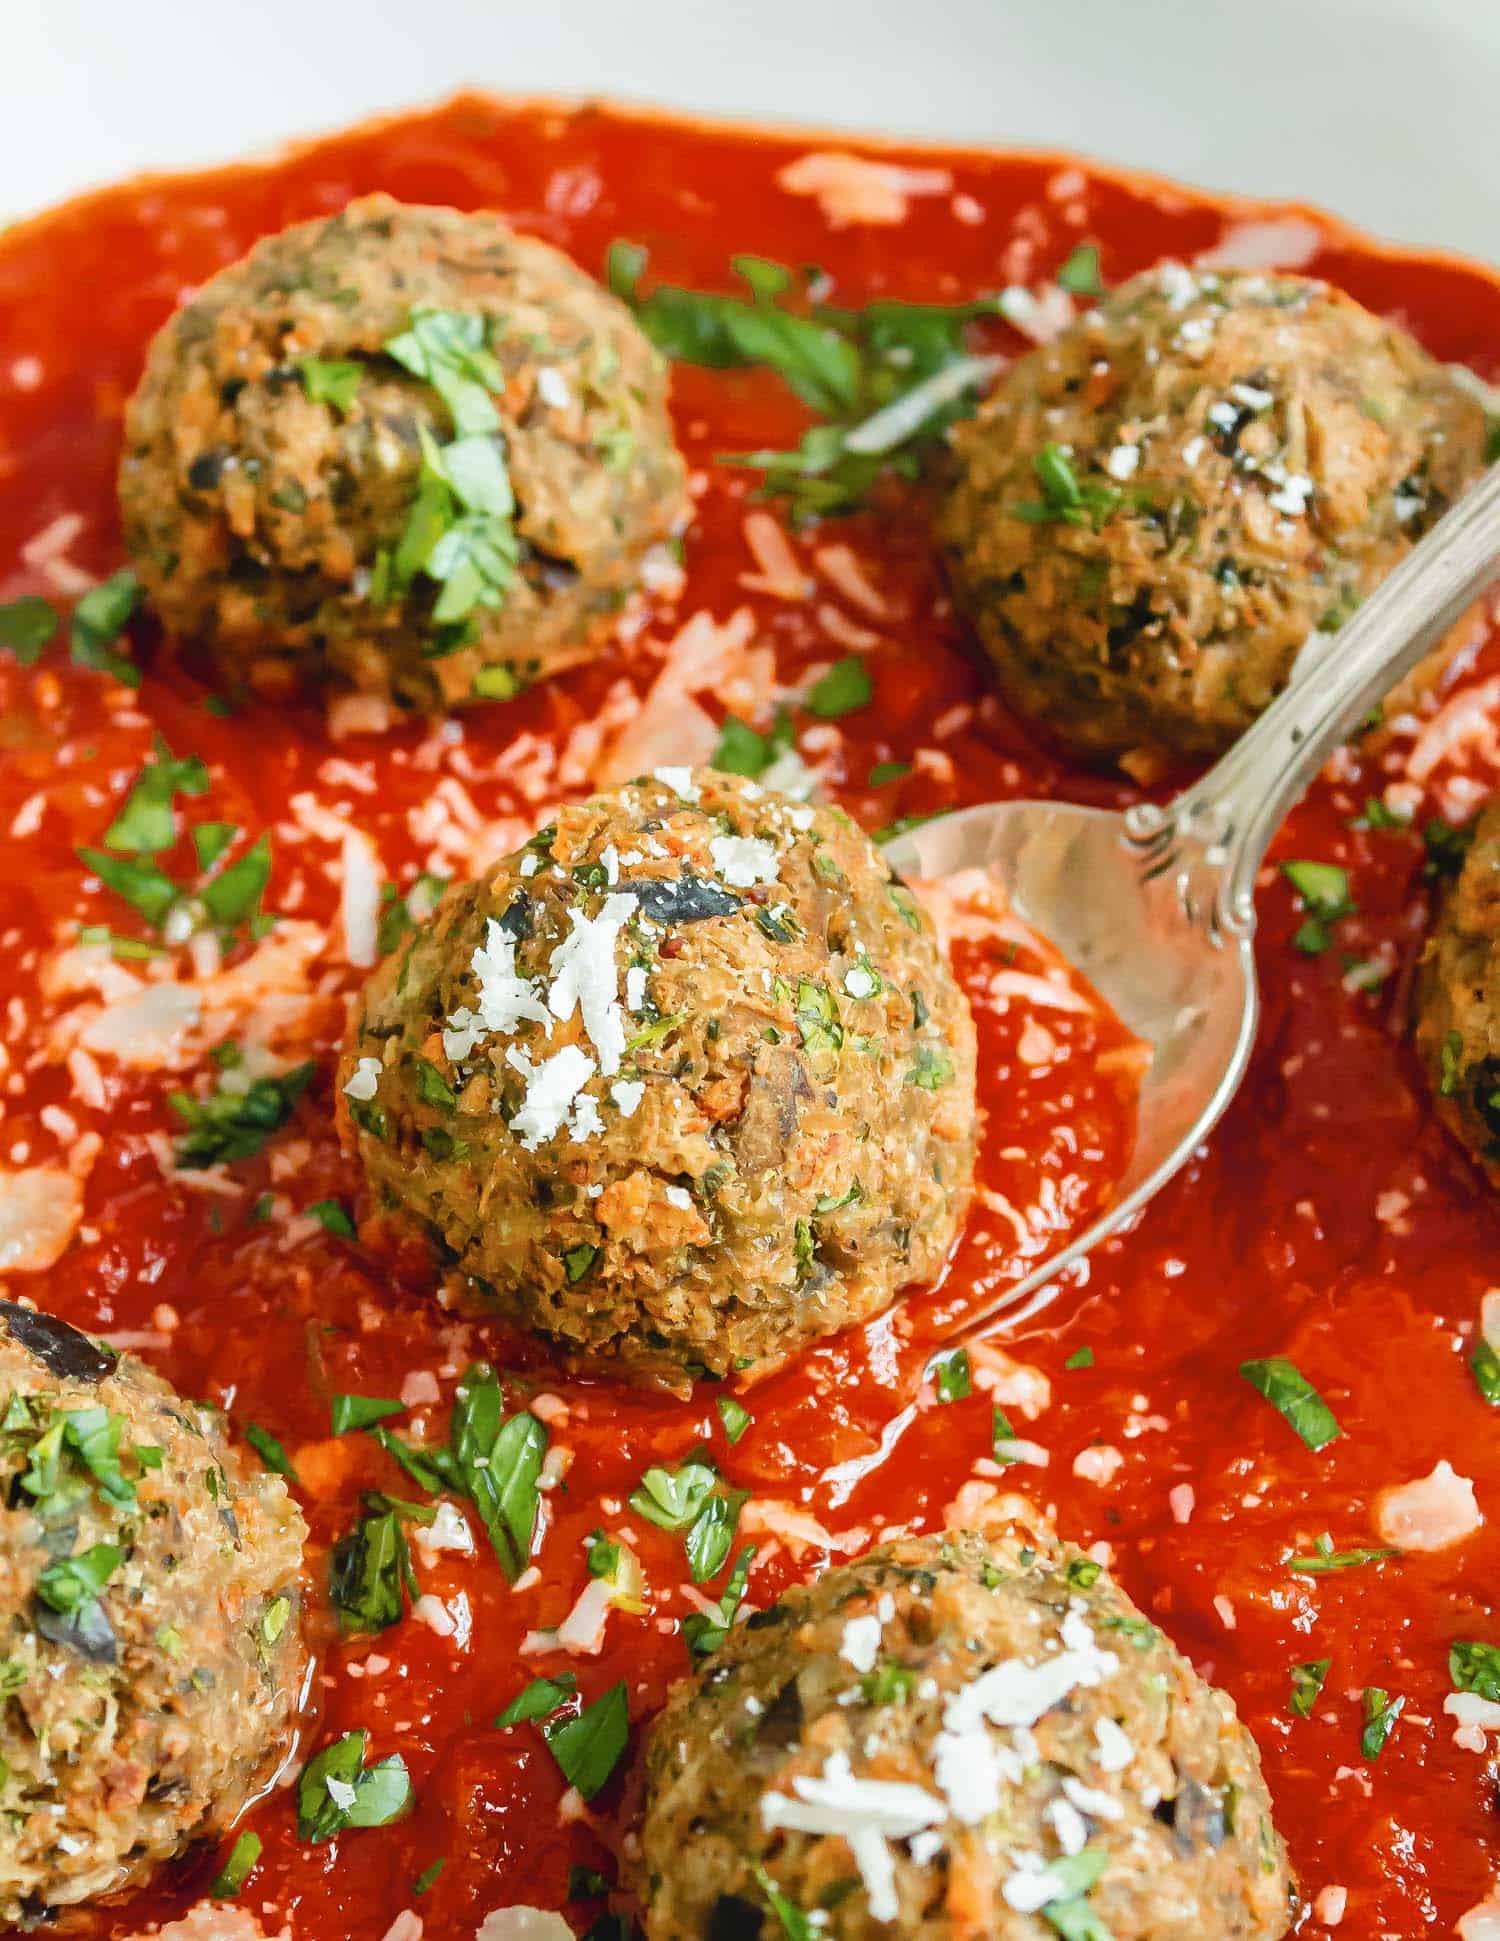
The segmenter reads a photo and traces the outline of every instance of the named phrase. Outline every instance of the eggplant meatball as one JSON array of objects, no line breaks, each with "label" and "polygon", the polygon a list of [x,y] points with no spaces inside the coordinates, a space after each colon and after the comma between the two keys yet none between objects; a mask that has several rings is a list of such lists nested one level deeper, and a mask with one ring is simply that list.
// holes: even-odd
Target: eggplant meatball
[{"label": "eggplant meatball", "polygon": [[1483,410],[1408,334],[1320,282],[1284,275],[1192,272],[1170,264],[1131,281],[1051,343],[1015,363],[975,419],[953,433],[958,465],[940,522],[953,580],[1010,703],[1072,749],[1154,771],[1169,757],[1213,755],[1227,747],[1286,685],[1301,654],[1331,651],[1330,635],[1483,468]]},{"label": "eggplant meatball", "polygon": [[1445,894],[1422,963],[1418,991],[1416,1043],[1443,1122],[1483,1166],[1492,1184],[1500,1188],[1500,802],[1495,802],[1478,818],[1456,877]]},{"label": "eggplant meatball", "polygon": [[829,1941],[871,1941],[878,1936],[1054,1941],[1057,1933],[1125,1941],[1272,1941],[1286,1932],[1296,1905],[1254,1743],[1226,1696],[1208,1685],[1088,1558],[1074,1550],[961,1536],[914,1538],[882,1546],[735,1626],[721,1648],[676,1689],[652,1728],[645,1755],[646,1800],[636,1879],[649,1941],[764,1936],[809,1929]]},{"label": "eggplant meatball", "polygon": [[28,1924],[53,1910],[133,1886],[200,1836],[219,1834],[269,1779],[290,1745],[305,1660],[300,1640],[298,1579],[304,1527],[282,1481],[241,1460],[212,1413],[180,1398],[142,1363],[109,1353],[58,1320],[0,1301],[0,1466],[4,1477],[0,1569],[0,1920]]},{"label": "eggplant meatball", "polygon": [[398,1227],[416,1225],[507,1314],[589,1362],[609,1362],[678,1388],[693,1376],[775,1364],[801,1345],[878,1312],[904,1283],[934,1276],[961,1222],[970,1190],[976,1137],[973,1023],[925,916],[864,835],[839,811],[807,806],[714,771],[664,770],[619,792],[567,810],[484,880],[449,891],[430,922],[367,983],[338,1080],[369,1185]]},{"label": "eggplant meatball", "polygon": [[158,333],[127,415],[119,485],[126,537],[148,596],[171,631],[210,643],[227,675],[275,697],[306,676],[427,710],[512,694],[535,678],[585,658],[638,581],[646,554],[684,522],[685,473],[667,414],[665,365],[622,305],[551,246],[511,232],[495,215],[400,204],[378,195],[271,237],[212,279]]}]

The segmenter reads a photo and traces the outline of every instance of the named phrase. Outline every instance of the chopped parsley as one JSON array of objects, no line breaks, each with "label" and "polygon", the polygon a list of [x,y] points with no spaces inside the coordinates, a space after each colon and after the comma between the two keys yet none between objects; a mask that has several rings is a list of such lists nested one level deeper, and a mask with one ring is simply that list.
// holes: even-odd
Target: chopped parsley
[{"label": "chopped parsley", "polygon": [[222,1081],[218,1090],[202,1099],[177,1091],[169,1093],[169,1104],[188,1130],[176,1143],[176,1161],[182,1168],[194,1170],[252,1157],[260,1152],[269,1136],[286,1122],[313,1075],[316,1066],[310,1061],[279,1075],[261,1075],[245,1086]]},{"label": "chopped parsley", "polygon": [[412,1890],[414,1896],[420,1897],[429,1891],[445,1868],[446,1860],[440,1857],[429,1864],[413,1881]]},{"label": "chopped parsley", "polygon": [[623,1679],[576,1716],[543,1725],[543,1735],[563,1776],[587,1801],[596,1797],[609,1779],[625,1750],[629,1727],[627,1688]]},{"label": "chopped parsley", "polygon": [[911,773],[911,764],[903,761],[888,761],[874,764],[868,774],[868,787],[878,788],[897,780],[903,779]]},{"label": "chopped parsley", "polygon": [[1290,1694],[1287,1708],[1294,1716],[1304,1719],[1310,1717],[1331,1665],[1331,1660],[1326,1659],[1294,1665],[1290,1672]]},{"label": "chopped parsley", "polygon": [[413,1800],[409,1774],[401,1755],[392,1755],[372,1765],[365,1766],[366,1733],[362,1727],[346,1734],[314,1755],[299,1775],[296,1791],[298,1836],[319,1844],[348,1829],[384,1826],[406,1814]]},{"label": "chopped parsley", "polygon": [[1103,1849],[1086,1847],[1081,1852],[1052,1860],[1047,1871],[1060,1890],[1056,1897],[1045,1904],[1040,1911],[1050,1926],[1067,1941],[1115,1941],[1111,1932],[1089,1905],[1086,1898],[1107,1867],[1108,1855]]},{"label": "chopped parsley", "polygon": [[866,1704],[877,1706],[906,1702],[915,1687],[918,1673],[912,1668],[893,1660],[882,1660],[873,1671],[864,1675],[861,1681],[861,1696]]},{"label": "chopped parsley", "polygon": [[918,1047],[916,1062],[907,1072],[905,1082],[928,1091],[935,1091],[951,1083],[954,1077],[954,1068],[951,1056],[946,1049],[923,1045]]},{"label": "chopped parsley", "polygon": [[1299,896],[1306,915],[1293,937],[1293,946],[1304,955],[1320,955],[1328,949],[1332,940],[1330,926],[1340,919],[1356,912],[1357,907],[1350,895],[1347,871],[1342,866],[1311,860],[1293,860],[1281,864],[1281,871]]},{"label": "chopped parsley", "polygon": [[1324,1448],[1343,1433],[1336,1417],[1318,1392],[1306,1379],[1293,1362],[1283,1356],[1243,1362],[1239,1370],[1242,1377],[1274,1406],[1308,1449],[1315,1452]]},{"label": "chopped parsley", "polygon": [[270,836],[263,833],[248,850],[205,883],[199,893],[212,922],[224,928],[231,929],[248,920],[254,928],[259,917],[261,900],[271,873]]},{"label": "chopped parsley", "polygon": [[152,861],[135,856],[119,856],[89,847],[80,847],[76,853],[86,866],[103,884],[126,902],[152,926],[158,929],[182,892],[178,884]]},{"label": "chopped parsley", "polygon": [[1095,1353],[1091,1346],[1083,1345],[1071,1353],[1065,1360],[1063,1365],[1065,1370],[1073,1371],[1091,1368],[1095,1362]]},{"label": "chopped parsley", "polygon": [[753,1419],[749,1411],[732,1396],[718,1396],[716,1400],[716,1409],[721,1421],[727,1439],[731,1445],[736,1444],[751,1425]]}]

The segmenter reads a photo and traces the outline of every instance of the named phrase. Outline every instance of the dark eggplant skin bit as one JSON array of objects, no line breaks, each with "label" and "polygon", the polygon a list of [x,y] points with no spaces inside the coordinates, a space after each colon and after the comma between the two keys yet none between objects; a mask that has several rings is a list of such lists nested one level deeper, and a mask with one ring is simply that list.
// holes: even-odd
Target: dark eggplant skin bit
[{"label": "dark eggplant skin bit", "polygon": [[103,1379],[116,1367],[117,1355],[99,1346],[70,1325],[54,1317],[0,1298],[0,1313],[13,1340],[38,1358],[54,1377],[95,1383]]}]

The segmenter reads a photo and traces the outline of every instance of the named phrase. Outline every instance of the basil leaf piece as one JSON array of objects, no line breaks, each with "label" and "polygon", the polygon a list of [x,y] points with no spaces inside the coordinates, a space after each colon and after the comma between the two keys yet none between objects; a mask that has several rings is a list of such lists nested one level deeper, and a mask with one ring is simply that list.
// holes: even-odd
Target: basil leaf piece
[{"label": "basil leaf piece", "polygon": [[262,897],[271,873],[270,836],[262,833],[252,847],[203,885],[200,895],[212,921],[221,927],[232,928],[258,914]]},{"label": "basil leaf piece", "polygon": [[588,1801],[597,1796],[612,1774],[625,1749],[629,1727],[627,1686],[623,1679],[578,1715],[543,1727],[547,1745],[565,1778]]},{"label": "basil leaf piece", "polygon": [[237,1837],[221,1869],[210,1884],[209,1893],[212,1898],[221,1899],[234,1898],[241,1892],[261,1855],[262,1843],[258,1835],[247,1829]]},{"label": "basil leaf piece", "polygon": [[1449,1661],[1450,1678],[1456,1690],[1474,1693],[1491,1702],[1500,1702],[1500,1646],[1472,1640],[1457,1640],[1450,1646]]},{"label": "basil leaf piece", "polygon": [[871,703],[874,690],[867,663],[858,655],[849,655],[835,664],[802,696],[802,705],[806,711],[825,719],[836,719]]},{"label": "basil leaf piece", "polygon": [[206,821],[193,827],[190,832],[199,866],[203,870],[208,871],[232,844],[239,834],[238,825],[223,821]]},{"label": "basil leaf piece", "polygon": [[387,1824],[402,1816],[412,1803],[412,1785],[403,1758],[394,1754],[367,1768],[364,1763],[366,1733],[362,1727],[344,1735],[317,1753],[302,1770],[297,1783],[297,1821],[299,1837],[318,1844],[349,1828],[368,1828]]},{"label": "basil leaf piece", "polygon": [[1489,1342],[1480,1337],[1469,1355],[1469,1365],[1482,1399],[1490,1406],[1500,1406],[1500,1357]]},{"label": "basil leaf piece", "polygon": [[85,865],[108,888],[128,903],[152,926],[159,928],[170,910],[182,894],[182,889],[153,862],[132,856],[117,856],[98,849],[81,847],[75,852]]},{"label": "basil leaf piece", "polygon": [[8,649],[20,665],[33,666],[45,647],[55,635],[59,624],[59,616],[47,600],[35,595],[28,595],[0,605],[0,648]]},{"label": "basil leaf piece", "polygon": [[1289,1359],[1280,1356],[1243,1362],[1238,1372],[1274,1406],[1308,1449],[1316,1453],[1344,1433],[1335,1416],[1321,1396]]},{"label": "basil leaf piece", "polygon": [[1293,946],[1304,955],[1319,955],[1328,949],[1332,940],[1330,926],[1339,919],[1356,912],[1357,907],[1350,895],[1347,871],[1340,866],[1313,860],[1292,860],[1281,864],[1281,872],[1295,889],[1307,914],[1306,919],[1294,934]]},{"label": "basil leaf piece", "polygon": [[684,1639],[693,1655],[703,1655],[716,1650],[724,1641],[733,1625],[743,1599],[750,1569],[756,1554],[756,1546],[746,1545],[739,1554],[721,1595],[717,1619],[700,1612],[691,1613],[683,1621],[682,1628]]},{"label": "basil leaf piece", "polygon": [[1294,1716],[1305,1719],[1309,1717],[1320,1694],[1332,1661],[1325,1659],[1292,1666],[1290,1674],[1291,1690],[1287,1708]]},{"label": "basil leaf piece", "polygon": [[495,1719],[495,1726],[500,1729],[507,1729],[519,1723],[539,1721],[558,1711],[577,1691],[577,1678],[572,1672],[561,1672],[554,1677],[533,1679]]},{"label": "basil leaf piece", "polygon": [[335,1436],[366,1428],[387,1417],[405,1412],[405,1406],[399,1399],[374,1397],[336,1392],[330,1400],[331,1433]]},{"label": "basil leaf piece", "polygon": [[357,1236],[353,1220],[345,1207],[337,1200],[320,1200],[309,1205],[305,1210],[308,1215],[316,1220],[329,1234],[348,1240],[354,1240]]},{"label": "basil leaf piece", "polygon": [[176,759],[160,734],[155,738],[153,758],[142,770],[120,810],[103,837],[104,847],[112,851],[152,854],[171,848],[178,838],[174,804],[176,795],[202,796],[211,785],[207,768],[198,756]]},{"label": "basil leaf piece", "polygon": [[762,1864],[755,1862],[752,1867],[752,1873],[776,1916],[786,1941],[818,1941],[819,1931],[804,1911],[780,1892]]},{"label": "basil leaf piece", "polygon": [[728,1492],[709,1496],[685,1537],[685,1550],[693,1583],[704,1583],[715,1577],[727,1561],[737,1528],[740,1511],[749,1492]]},{"label": "basil leaf piece", "polygon": [[1364,1690],[1362,1697],[1363,1726],[1360,1743],[1362,1757],[1370,1763],[1378,1759],[1405,1704],[1404,1695],[1393,1696],[1384,1688],[1372,1687]]},{"label": "basil leaf piece", "polygon": [[280,1441],[253,1421],[246,1421],[244,1428],[245,1438],[267,1466],[295,1484],[300,1482],[293,1465]]},{"label": "basil leaf piece", "polygon": [[1314,1555],[1294,1557],[1288,1560],[1288,1566],[1293,1572],[1311,1575],[1324,1574],[1386,1561],[1401,1554],[1394,1548],[1357,1548],[1342,1552],[1335,1552],[1330,1544],[1320,1543]]},{"label": "basil leaf piece", "polygon": [[488,1364],[476,1363],[466,1374],[453,1410],[450,1438],[455,1468],[464,1489],[476,1505],[493,1548],[509,1581],[514,1581],[527,1565],[539,1502],[537,1484],[548,1440],[540,1421],[525,1411],[504,1420],[499,1382]]},{"label": "basil leaf piece", "polygon": [[728,1441],[732,1445],[736,1444],[750,1426],[753,1419],[749,1411],[733,1397],[721,1396],[716,1399],[716,1407]]},{"label": "basil leaf piece", "polygon": [[79,666],[109,674],[128,688],[139,688],[142,670],[112,647],[139,604],[141,589],[134,573],[126,567],[84,594],[74,608],[70,631],[71,659]]},{"label": "basil leaf piece", "polygon": [[972,1381],[970,1359],[966,1348],[960,1347],[934,1356],[927,1366],[926,1374],[934,1383],[938,1401],[945,1404],[967,1398],[972,1391]]},{"label": "basil leaf piece", "polygon": [[359,362],[339,359],[327,360],[310,357],[299,361],[298,368],[306,395],[311,402],[327,404],[341,416],[348,416],[364,376],[364,367]]},{"label": "basil leaf piece", "polygon": [[1105,286],[1100,275],[1100,253],[1097,245],[1090,243],[1076,245],[1056,273],[1055,280],[1058,286],[1071,294],[1097,297],[1105,294]]},{"label": "basil leaf piece", "polygon": [[330,1556],[329,1581],[330,1597],[345,1632],[377,1632],[401,1621],[408,1593],[414,1601],[420,1593],[399,1513],[391,1509],[364,1516],[335,1546]]},{"label": "basil leaf piece", "polygon": [[706,1464],[689,1459],[675,1471],[652,1465],[643,1475],[641,1484],[628,1498],[630,1507],[647,1520],[666,1530],[683,1530],[693,1522],[718,1480],[716,1472]]},{"label": "basil leaf piece", "polygon": [[315,1064],[309,1061],[279,1075],[262,1075],[241,1090],[220,1089],[202,1099],[177,1091],[169,1094],[169,1105],[189,1130],[177,1141],[176,1154],[178,1165],[193,1170],[248,1158],[260,1152],[267,1138],[287,1121],[315,1071]]}]

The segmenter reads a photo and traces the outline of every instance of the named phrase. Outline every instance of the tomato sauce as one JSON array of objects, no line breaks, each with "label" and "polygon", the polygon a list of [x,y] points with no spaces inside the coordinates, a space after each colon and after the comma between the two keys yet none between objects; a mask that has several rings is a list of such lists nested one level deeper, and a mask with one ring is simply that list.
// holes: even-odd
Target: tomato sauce
[{"label": "tomato sauce", "polygon": [[[49,652],[31,669],[0,655],[0,933],[7,965],[0,1166],[73,1164],[88,1176],[79,1233],[50,1271],[11,1275],[4,1291],[136,1345],[174,1384],[277,1436],[299,1471],[319,1666],[298,1759],[353,1726],[409,1764],[417,1804],[409,1819],[312,1847],[297,1839],[292,1790],[278,1787],[250,1816],[265,1850],[240,1899],[270,1934],[376,1941],[409,1908],[427,1941],[469,1941],[487,1911],[513,1903],[562,1908],[581,1931],[607,1902],[569,1896],[572,1865],[613,1875],[633,1789],[622,1776],[581,1813],[534,1726],[497,1731],[493,1717],[537,1672],[575,1669],[585,1699],[627,1679],[634,1737],[685,1663],[682,1543],[624,1507],[644,1468],[708,1444],[728,1481],[805,1519],[758,1532],[752,1603],[897,1526],[930,1529],[984,1498],[992,1393],[942,1403],[923,1370],[941,1337],[1101,1204],[1124,1166],[1132,1118],[1120,1027],[1093,1011],[1034,1014],[986,995],[1002,952],[970,941],[957,956],[980,1023],[985,1189],[940,1284],[741,1395],[753,1425],[729,1447],[708,1387],[687,1403],[550,1371],[544,1351],[450,1306],[337,1237],[252,1217],[267,1191],[293,1210],[359,1190],[331,1131],[331,1061],[355,971],[332,948],[316,967],[318,1075],[292,1122],[217,1193],[165,1175],[152,1136],[177,1129],[166,1096],[194,1074],[70,1065],[52,1050],[64,1002],[40,991],[44,965],[84,922],[136,933],[130,911],[88,880],[74,847],[97,842],[158,734],[209,764],[213,790],[196,812],[274,836],[269,907],[337,932],[337,850],[315,827],[320,812],[363,830],[403,890],[428,857],[411,817],[450,778],[479,818],[528,825],[570,789],[554,758],[622,680],[643,687],[682,618],[749,607],[788,688],[841,655],[822,609],[870,629],[874,705],[839,721],[817,750],[828,792],[866,825],[994,798],[1054,794],[1119,805],[1131,791],[1058,761],[995,703],[945,599],[919,491],[792,541],[811,574],[821,545],[849,545],[884,609],[860,613],[822,576],[815,599],[792,603],[743,587],[750,481],[714,454],[788,442],[806,419],[769,375],[677,369],[673,394],[681,444],[703,480],[681,597],[600,664],[464,720],[456,740],[419,727],[333,744],[314,710],[205,709],[212,682],[136,623],[139,694]],[[1004,1348],[1051,1384],[1047,1405],[1014,1423],[1049,1459],[1002,1472],[1078,1542],[1104,1545],[1126,1590],[1237,1703],[1256,1736],[1310,1912],[1305,1927],[1402,1940],[1442,1931],[1486,1892],[1499,1857],[1492,1758],[1457,1746],[1442,1710],[1453,1638],[1499,1638],[1500,1446],[1466,1362],[1500,1238],[1496,1209],[1474,1170],[1435,1124],[1405,1037],[1411,973],[1430,911],[1419,839],[1351,825],[1369,795],[1403,779],[1414,723],[1382,749],[1341,758],[1293,816],[1274,853],[1343,864],[1356,908],[1321,957],[1294,949],[1295,897],[1267,870],[1258,947],[1266,1004],[1251,1076],[1219,1132],[1130,1232],[1104,1246]],[[649,248],[652,277],[723,289],[733,252],[822,267],[843,304],[884,295],[943,302],[1049,277],[1079,240],[1098,242],[1108,282],[1273,218],[1312,228],[1303,263],[1487,378],[1500,369],[1500,280],[1468,264],[1382,249],[1319,217],[1216,199],[1052,157],[885,149],[882,158],[950,178],[914,191],[900,224],[838,226],[777,172],[827,139],[468,97],[240,168],[131,184],[86,197],[0,237],[0,600],[51,589],[40,533],[88,578],[122,563],[112,488],[122,412],[150,335],[188,291],[265,234],[377,188],[409,200],[493,207],[596,272],[617,236]],[[442,1436],[455,1379],[484,1354],[517,1393],[557,1397],[551,1436],[573,1459],[545,1505],[534,1575],[512,1592],[486,1550],[417,1560],[423,1593],[444,1603],[448,1636],[412,1614],[381,1635],[341,1638],[326,1614],[326,1558],[369,1487],[411,1492],[368,1436],[329,1436],[330,1394],[419,1395],[399,1429]],[[1372,1544],[1375,1493],[1447,1460],[1474,1482],[1486,1525],[1458,1548],[1309,1577],[1287,1567],[1327,1533],[1339,1551]],[[595,1527],[628,1534],[649,1585],[645,1614],[612,1613],[599,1656],[520,1655],[527,1634],[558,1624],[587,1582],[584,1542]],[[1345,1435],[1314,1455],[1236,1371],[1242,1359],[1289,1355],[1335,1410]],[[228,1842],[121,1905],[67,1919],[68,1930],[121,1937],[180,1913],[205,1894]],[[1406,1701],[1379,1761],[1360,1757],[1361,1690],[1379,1685]],[[1327,1657],[1332,1669],[1309,1719],[1289,1713],[1289,1668]],[[1389,968],[1376,990],[1345,976],[1350,957]],[[542,781],[527,790],[513,755],[540,747]],[[872,764],[915,762],[908,777],[870,787]],[[1500,667],[1493,642],[1461,677],[1473,684]]]}]

